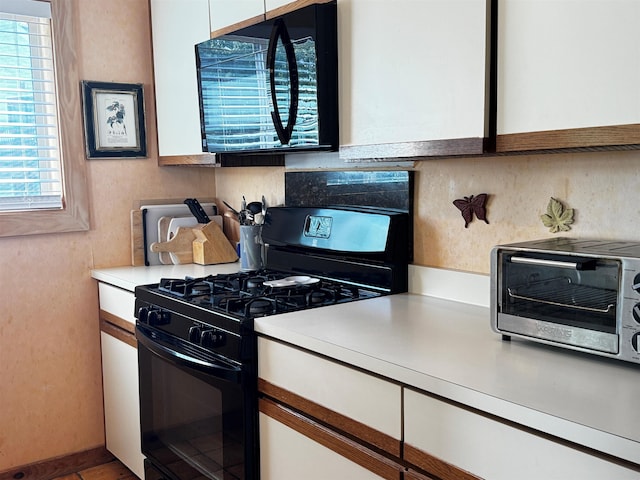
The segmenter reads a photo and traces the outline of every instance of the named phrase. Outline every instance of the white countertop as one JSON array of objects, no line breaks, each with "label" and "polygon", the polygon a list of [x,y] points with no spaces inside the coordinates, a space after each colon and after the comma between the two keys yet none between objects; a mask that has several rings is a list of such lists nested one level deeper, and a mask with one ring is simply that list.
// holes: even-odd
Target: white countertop
[{"label": "white countertop", "polygon": [[[400,294],[255,319],[255,329],[260,334],[289,343],[383,376],[393,381],[435,394],[459,403],[636,463],[640,463],[640,366],[518,340],[506,343],[490,329],[488,309],[482,293],[474,292],[480,306],[419,294]],[[92,277],[133,292],[135,285],[157,282],[160,277],[184,277],[238,271],[236,263],[204,267],[196,265],[140,267],[94,270]],[[486,277],[412,266],[410,277],[411,291],[425,293],[424,279],[438,280],[439,293],[445,280],[459,286],[460,277],[468,277],[476,290],[488,285]]]},{"label": "white countertop", "polygon": [[232,263],[202,266],[197,264],[167,265],[158,265],[139,267],[127,266],[92,270],[91,275],[95,279],[118,287],[133,292],[137,285],[142,285],[156,283],[162,278],[182,278],[189,276],[197,278],[212,274],[225,273],[233,273],[240,270],[240,265],[238,261]]}]

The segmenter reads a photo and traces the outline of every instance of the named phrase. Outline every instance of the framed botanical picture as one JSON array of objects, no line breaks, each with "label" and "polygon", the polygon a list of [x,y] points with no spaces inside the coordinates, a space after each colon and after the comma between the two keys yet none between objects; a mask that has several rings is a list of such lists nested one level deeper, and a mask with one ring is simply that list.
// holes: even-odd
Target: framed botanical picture
[{"label": "framed botanical picture", "polygon": [[144,108],[143,88],[142,84],[109,83],[90,81],[82,81],[84,113],[86,152],[88,159],[135,157],[142,158],[147,156]]}]

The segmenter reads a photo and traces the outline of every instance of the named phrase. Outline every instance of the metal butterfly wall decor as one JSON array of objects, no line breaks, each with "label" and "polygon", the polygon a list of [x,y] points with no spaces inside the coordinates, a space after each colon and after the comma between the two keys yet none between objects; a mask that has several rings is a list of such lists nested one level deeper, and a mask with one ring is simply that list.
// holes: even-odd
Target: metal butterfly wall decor
[{"label": "metal butterfly wall decor", "polygon": [[474,213],[478,219],[483,221],[488,224],[489,223],[486,217],[486,210],[485,206],[488,196],[486,193],[482,193],[475,196],[473,195],[459,199],[454,200],[453,203],[461,212],[461,214],[465,221],[465,228],[468,228],[469,223],[473,220]]}]

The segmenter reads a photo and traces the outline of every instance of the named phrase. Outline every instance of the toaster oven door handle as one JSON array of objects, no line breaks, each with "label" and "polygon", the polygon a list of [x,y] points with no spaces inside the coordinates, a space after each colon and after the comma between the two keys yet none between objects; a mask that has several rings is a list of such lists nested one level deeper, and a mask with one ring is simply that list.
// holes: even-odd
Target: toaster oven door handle
[{"label": "toaster oven door handle", "polygon": [[593,270],[595,267],[595,259],[579,259],[575,261],[556,260],[519,256],[513,256],[509,259],[512,263],[516,263],[552,267],[579,270]]}]

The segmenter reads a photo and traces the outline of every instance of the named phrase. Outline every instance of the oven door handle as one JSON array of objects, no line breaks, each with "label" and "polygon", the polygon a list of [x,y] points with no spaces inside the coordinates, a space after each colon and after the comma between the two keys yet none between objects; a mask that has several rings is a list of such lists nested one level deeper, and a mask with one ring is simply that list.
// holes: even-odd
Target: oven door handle
[{"label": "oven door handle", "polygon": [[210,355],[200,352],[198,353],[199,358],[177,351],[175,347],[179,345],[182,341],[153,330],[154,339],[149,337],[150,330],[138,324],[136,327],[136,337],[139,342],[152,353],[159,357],[176,365],[186,367],[234,383],[240,383],[242,371],[241,367],[227,363]]}]

